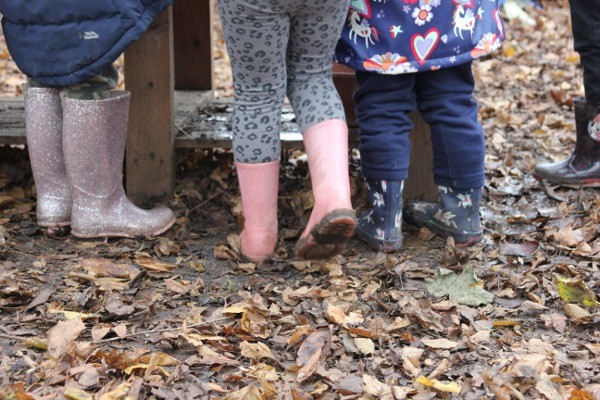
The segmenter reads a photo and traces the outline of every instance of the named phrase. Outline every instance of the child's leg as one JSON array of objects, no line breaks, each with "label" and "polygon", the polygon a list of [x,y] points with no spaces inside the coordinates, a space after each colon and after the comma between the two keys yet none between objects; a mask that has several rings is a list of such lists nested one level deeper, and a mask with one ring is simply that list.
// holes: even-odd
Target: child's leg
[{"label": "child's leg", "polygon": [[355,94],[357,121],[360,131],[360,144],[362,172],[366,182],[367,193],[371,207],[358,217],[357,235],[377,250],[390,251],[399,250],[402,246],[402,199],[403,185],[408,173],[410,150],[410,143],[408,134],[413,126],[408,114],[416,108],[416,97],[413,90],[415,75],[384,75],[367,72],[357,72],[358,89]]},{"label": "child's leg", "polygon": [[234,96],[233,137],[234,161],[242,163],[266,163],[280,159],[280,145],[279,138],[281,113],[286,91],[286,81],[285,58],[290,26],[290,18],[281,8],[272,6],[273,1],[218,0],[219,12],[232,68]]},{"label": "child's leg", "polygon": [[287,53],[288,96],[294,108],[301,129],[304,135],[304,142],[307,153],[315,204],[306,228],[297,244],[296,255],[300,258],[326,258],[337,254],[343,250],[345,243],[354,232],[355,218],[351,203],[348,169],[348,133],[342,103],[332,81],[332,59],[335,46],[341,33],[349,2],[348,0],[324,0],[317,2],[300,2],[288,0],[288,4],[292,7],[290,38]]},{"label": "child's leg", "polygon": [[418,74],[415,89],[418,96],[418,107],[425,121],[429,124],[431,131],[434,156],[434,178],[437,185],[466,189],[482,187],[484,182],[485,140],[482,127],[478,120],[478,108],[477,103],[473,96],[474,80],[471,68],[471,62],[451,68]]},{"label": "child's leg", "polygon": [[417,78],[416,88],[419,109],[425,121],[430,125],[434,157],[434,179],[440,189],[441,202],[436,204],[423,202],[415,203],[407,208],[405,216],[407,221],[418,226],[424,226],[443,236],[453,236],[459,245],[472,245],[482,240],[482,231],[479,214],[479,203],[484,180],[485,141],[482,127],[477,118],[478,114],[477,104],[473,96],[474,80],[471,69],[471,64],[467,63],[459,66],[421,74]]},{"label": "child's leg", "polygon": [[242,254],[256,262],[265,259],[274,251],[277,241],[277,199],[279,176],[280,143],[279,139],[281,110],[285,98],[286,82],[285,56],[288,41],[290,20],[284,9],[273,5],[273,1],[218,0],[219,11],[228,50],[231,59],[234,91],[233,146],[242,200],[244,219],[244,228],[240,236]]}]

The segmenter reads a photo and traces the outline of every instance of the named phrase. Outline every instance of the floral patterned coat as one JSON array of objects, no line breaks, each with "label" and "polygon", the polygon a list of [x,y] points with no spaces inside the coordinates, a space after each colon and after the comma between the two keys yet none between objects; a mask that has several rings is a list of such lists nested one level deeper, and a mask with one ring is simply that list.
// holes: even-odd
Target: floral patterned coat
[{"label": "floral patterned coat", "polygon": [[352,0],[347,21],[335,55],[337,61],[356,70],[370,71],[385,74],[399,74],[435,70],[461,64],[483,56],[499,48],[505,36],[504,26],[498,10],[498,0]]}]

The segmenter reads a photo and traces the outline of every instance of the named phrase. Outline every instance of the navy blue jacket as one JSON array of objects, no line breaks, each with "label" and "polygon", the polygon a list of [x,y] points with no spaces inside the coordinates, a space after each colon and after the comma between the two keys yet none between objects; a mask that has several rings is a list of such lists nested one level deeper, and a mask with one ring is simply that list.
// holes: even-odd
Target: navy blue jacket
[{"label": "navy blue jacket", "polygon": [[96,75],[117,59],[124,50],[142,34],[161,11],[176,0],[0,0],[0,11],[3,15],[2,24],[7,45],[12,58],[20,69],[27,75],[43,85],[54,86],[65,86],[82,82]]}]

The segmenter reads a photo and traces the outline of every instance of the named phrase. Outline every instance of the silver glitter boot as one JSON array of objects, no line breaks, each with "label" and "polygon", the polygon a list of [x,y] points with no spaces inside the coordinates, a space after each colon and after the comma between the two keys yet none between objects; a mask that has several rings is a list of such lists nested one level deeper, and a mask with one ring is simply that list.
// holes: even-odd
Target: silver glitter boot
[{"label": "silver glitter boot", "polygon": [[84,238],[103,237],[133,237],[141,235],[152,236],[162,234],[172,226],[175,220],[174,213],[166,207],[144,210],[137,207],[126,197],[122,182],[122,172],[127,129],[130,93],[115,90],[107,100],[84,100],[63,98],[63,138],[66,166],[73,194],[72,228],[71,233],[75,236]]},{"label": "silver glitter boot", "polygon": [[37,193],[36,217],[38,226],[53,228],[70,225],[71,221],[71,210],[72,202],[70,186],[68,181],[63,154],[62,127],[62,121],[63,115],[59,88],[49,88],[31,87],[25,91],[25,115],[26,135],[31,166]]}]

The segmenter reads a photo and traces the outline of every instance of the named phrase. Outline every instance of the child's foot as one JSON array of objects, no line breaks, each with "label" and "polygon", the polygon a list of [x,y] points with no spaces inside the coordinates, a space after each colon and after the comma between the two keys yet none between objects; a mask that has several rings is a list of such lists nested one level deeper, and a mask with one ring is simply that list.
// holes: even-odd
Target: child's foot
[{"label": "child's foot", "polygon": [[481,188],[471,189],[453,189],[449,187],[439,186],[441,203],[417,202],[412,203],[405,208],[405,221],[419,227],[424,227],[445,238],[452,235],[457,246],[464,247],[471,246],[480,242],[483,237],[479,213],[479,203],[481,195]]},{"label": "child's foot", "polygon": [[299,240],[296,247],[296,257],[300,259],[326,259],[340,253],[344,250],[346,243],[353,235],[356,225],[356,219],[354,211],[349,209],[336,209],[326,214],[316,225],[312,226],[310,223]]},{"label": "child's foot", "polygon": [[367,194],[372,208],[359,216],[357,223],[357,235],[372,247],[378,251],[391,252],[397,251],[401,249],[403,244],[402,227],[402,205],[403,181],[394,181],[374,180],[366,179]]}]

